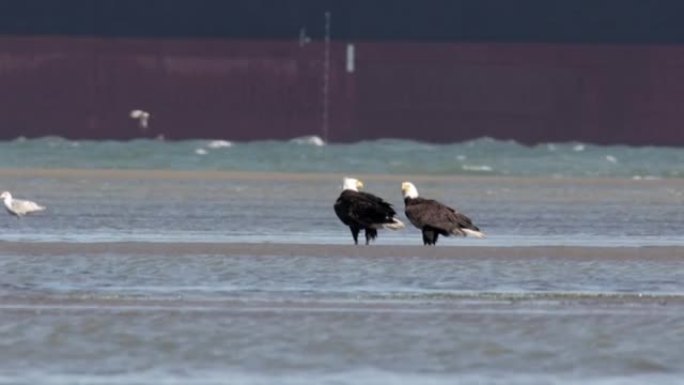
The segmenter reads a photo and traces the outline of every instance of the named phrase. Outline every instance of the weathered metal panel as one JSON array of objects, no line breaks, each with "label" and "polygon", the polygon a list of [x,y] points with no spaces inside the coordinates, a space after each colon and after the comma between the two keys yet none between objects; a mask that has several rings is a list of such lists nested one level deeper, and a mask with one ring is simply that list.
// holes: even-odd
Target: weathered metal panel
[{"label": "weathered metal panel", "polygon": [[[485,136],[529,142],[574,140],[601,143],[684,145],[684,131],[679,127],[684,118],[684,46],[640,46],[468,43],[333,42],[330,46],[329,87],[329,140],[350,141],[388,137],[450,142]],[[222,138],[234,140],[283,139],[304,135],[324,135],[323,118],[324,43],[319,41],[204,39],[145,39],[46,37],[0,37],[0,139],[57,135],[70,138],[123,139],[160,136],[172,139],[199,138]],[[143,128],[128,116],[131,109],[144,109],[152,114],[149,127]],[[349,72],[347,44],[354,43],[354,70]]]},{"label": "weathered metal panel", "polygon": [[684,145],[684,131],[679,127],[684,115],[684,47],[559,45],[553,44],[452,44],[366,43],[357,45],[358,68],[356,118],[365,137],[388,137],[423,138],[433,141],[452,141],[488,136],[503,139],[513,139],[526,143],[573,140],[601,143]]},{"label": "weathered metal panel", "polygon": [[[269,138],[278,139],[301,135],[317,134],[320,126],[321,65],[319,52],[291,43],[253,43],[226,41],[91,39],[29,38],[1,38],[0,43],[0,110],[3,116],[0,137],[58,135],[73,138],[104,138],[123,139],[163,135],[168,138],[225,138],[244,140]],[[144,131],[129,115],[129,111],[139,108],[152,114],[149,127]]]}]

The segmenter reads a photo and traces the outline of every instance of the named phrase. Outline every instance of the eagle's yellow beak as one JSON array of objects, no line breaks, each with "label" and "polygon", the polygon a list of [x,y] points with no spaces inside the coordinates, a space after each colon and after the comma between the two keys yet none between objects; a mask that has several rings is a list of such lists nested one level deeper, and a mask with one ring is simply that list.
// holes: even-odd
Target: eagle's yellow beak
[{"label": "eagle's yellow beak", "polygon": [[362,189],[364,186],[363,182],[359,180],[358,179],[356,185],[357,189]]}]

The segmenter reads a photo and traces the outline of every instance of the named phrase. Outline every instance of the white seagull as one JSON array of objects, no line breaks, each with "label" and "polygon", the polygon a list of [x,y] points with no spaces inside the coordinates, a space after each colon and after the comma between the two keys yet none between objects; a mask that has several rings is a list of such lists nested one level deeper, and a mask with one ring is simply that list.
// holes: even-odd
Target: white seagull
[{"label": "white seagull", "polygon": [[143,131],[147,129],[150,116],[151,116],[149,112],[143,110],[137,109],[130,111],[130,117],[133,119],[138,120],[138,123],[140,127]]},{"label": "white seagull", "polygon": [[33,201],[13,199],[9,191],[4,191],[0,196],[4,203],[5,208],[9,213],[18,217],[31,213],[39,211],[45,210],[45,207],[39,205]]}]

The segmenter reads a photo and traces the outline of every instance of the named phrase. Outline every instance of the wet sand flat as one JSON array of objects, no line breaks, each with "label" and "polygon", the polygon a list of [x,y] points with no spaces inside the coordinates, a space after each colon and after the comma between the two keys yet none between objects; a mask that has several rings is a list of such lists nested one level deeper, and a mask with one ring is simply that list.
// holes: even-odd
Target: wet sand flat
[{"label": "wet sand flat", "polygon": [[343,245],[295,244],[260,243],[190,243],[120,242],[82,243],[56,242],[0,242],[0,253],[29,256],[36,255],[90,255],[94,256],[103,254],[138,255],[166,255],[171,256],[194,255],[286,256],[325,257],[356,257],[371,258],[394,257],[459,258],[475,258],[479,257],[498,258],[556,258],[570,260],[588,260],[597,259],[616,260],[625,259],[674,261],[682,260],[684,253],[684,246],[613,247],[565,246],[492,247],[486,246],[403,246],[381,245],[361,246]]},{"label": "wet sand flat", "polygon": [[[350,175],[365,181],[368,191],[387,197],[390,201],[401,200],[399,186],[401,182],[408,180],[416,183],[422,193],[455,204],[519,204],[564,204],[568,203],[641,205],[646,204],[677,205],[684,204],[684,178],[650,179],[640,179],[613,177],[558,177],[461,175],[381,174],[354,173]],[[137,185],[160,190],[155,192],[161,196],[167,193],[190,191],[199,196],[206,192],[201,187],[202,183],[227,189],[238,184],[259,188],[261,194],[266,194],[276,201],[310,196],[312,203],[321,198],[320,192],[325,193],[328,200],[334,200],[339,192],[342,178],[349,175],[338,173],[263,172],[212,170],[152,170],[130,169],[70,169],[0,168],[0,177],[4,185],[20,190],[25,194],[35,194],[34,190],[40,186],[42,196],[58,198],[66,194],[87,196],[91,193],[82,186],[111,186],[123,191],[134,191]],[[233,191],[237,199],[244,199],[239,192]]]},{"label": "wet sand flat", "polygon": [[[336,173],[267,172],[263,171],[194,170],[140,169],[100,169],[76,168],[72,169],[60,168],[0,168],[0,177],[7,178],[84,178],[117,180],[124,179],[187,179],[273,181],[318,181],[333,180],[337,182],[346,174]],[[405,180],[410,180],[418,182],[432,182],[436,181],[453,182],[478,182],[495,181],[515,185],[524,185],[532,182],[547,185],[567,185],[577,186],[598,184],[602,185],[625,186],[634,186],[634,182],[666,185],[674,187],[684,188],[684,179],[679,178],[635,180],[630,178],[608,177],[558,177],[493,176],[479,175],[475,176],[461,175],[383,174],[374,174],[354,173],[353,176],[363,179],[385,182],[401,182]]]},{"label": "wet sand flat", "polygon": [[[48,207],[47,211],[36,217],[18,221],[11,217],[0,218],[4,241],[41,242],[133,242],[226,244],[254,243],[271,244],[289,243],[347,245],[350,241],[349,231],[334,214],[332,206],[339,193],[342,174],[255,172],[208,170],[196,171],[162,170],[66,169],[6,169],[0,169],[1,184],[19,198],[32,199]],[[594,247],[684,246],[681,234],[684,197],[684,179],[575,178],[442,175],[411,175],[353,174],[365,182],[368,191],[384,198],[398,210],[400,219],[404,220],[400,183],[405,180],[414,181],[424,196],[442,201],[469,215],[488,236],[485,240],[462,239],[444,239],[437,247],[468,247],[553,246]],[[376,245],[420,245],[420,232],[408,225],[404,231],[381,233]],[[322,250],[301,252],[334,255],[345,249]],[[572,252],[554,250],[553,254],[588,254],[602,251]],[[388,252],[403,255],[410,252],[397,250]],[[484,248],[469,253],[491,252]],[[438,256],[452,251],[436,250]],[[265,253],[254,249],[249,252]]]}]

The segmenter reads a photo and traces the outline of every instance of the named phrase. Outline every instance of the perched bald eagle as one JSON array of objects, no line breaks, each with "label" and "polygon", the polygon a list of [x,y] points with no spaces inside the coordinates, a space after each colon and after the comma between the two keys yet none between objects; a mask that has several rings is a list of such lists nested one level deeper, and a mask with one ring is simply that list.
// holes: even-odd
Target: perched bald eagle
[{"label": "perched bald eagle", "polygon": [[439,235],[450,236],[450,235],[465,236],[471,236],[483,239],[484,235],[477,226],[473,224],[470,218],[437,201],[419,197],[416,187],[411,182],[403,182],[401,187],[405,203],[405,213],[407,217],[413,225],[422,231],[423,241],[424,245],[436,245]]},{"label": "perched bald eagle", "polygon": [[404,228],[404,224],[395,217],[396,213],[392,206],[381,198],[369,193],[359,191],[363,186],[362,182],[353,178],[344,178],[343,190],[334,205],[335,212],[341,221],[350,228],[355,245],[358,244],[358,235],[361,229],[365,230],[366,245],[376,238],[378,229],[383,228],[394,230],[398,230]]}]

